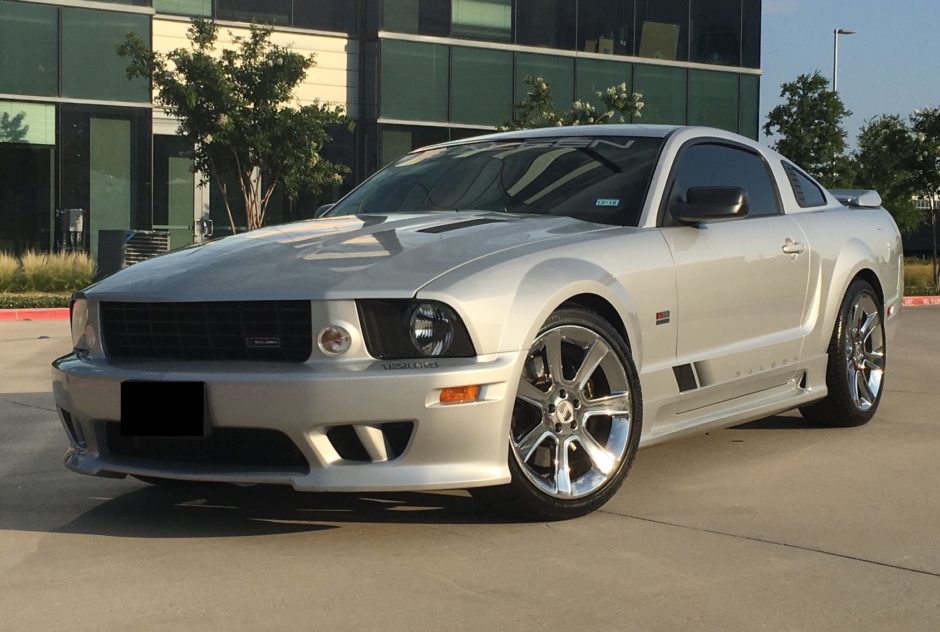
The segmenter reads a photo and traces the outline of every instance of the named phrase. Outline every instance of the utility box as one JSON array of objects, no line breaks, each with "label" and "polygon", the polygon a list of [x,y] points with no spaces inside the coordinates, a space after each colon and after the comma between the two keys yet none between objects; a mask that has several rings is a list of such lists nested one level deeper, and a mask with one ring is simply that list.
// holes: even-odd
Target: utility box
[{"label": "utility box", "polygon": [[169,231],[155,231],[112,229],[103,229],[98,231],[98,248],[97,259],[98,277],[103,278],[133,264],[169,251]]}]

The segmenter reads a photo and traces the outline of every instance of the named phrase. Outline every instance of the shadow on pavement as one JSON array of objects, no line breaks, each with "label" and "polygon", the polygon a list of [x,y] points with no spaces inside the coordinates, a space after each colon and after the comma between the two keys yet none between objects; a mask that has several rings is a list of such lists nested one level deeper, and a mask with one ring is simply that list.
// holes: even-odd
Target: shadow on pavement
[{"label": "shadow on pavement", "polygon": [[746,423],[730,428],[732,430],[788,430],[811,429],[822,429],[823,426],[810,422],[799,416],[782,416],[778,415]]},{"label": "shadow on pavement", "polygon": [[288,488],[269,486],[195,485],[178,487],[149,487],[133,491],[108,501],[84,513],[68,524],[55,530],[60,533],[86,534],[123,537],[158,538],[230,537],[321,531],[336,528],[342,523],[470,524],[503,522],[501,518],[490,513],[470,497],[463,495],[424,493],[343,494],[301,493]]}]

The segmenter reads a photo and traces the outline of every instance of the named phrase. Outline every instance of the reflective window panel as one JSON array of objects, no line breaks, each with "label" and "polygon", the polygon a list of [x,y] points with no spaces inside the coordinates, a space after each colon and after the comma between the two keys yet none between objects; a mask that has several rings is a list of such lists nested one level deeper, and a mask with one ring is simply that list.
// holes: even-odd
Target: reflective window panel
[{"label": "reflective window panel", "polygon": [[688,50],[690,10],[690,0],[637,0],[636,24],[639,38],[637,52],[638,56],[666,60],[688,61]]},{"label": "reflective window panel", "polygon": [[44,96],[57,94],[57,9],[53,6],[15,2],[0,1],[0,92],[7,93]]},{"label": "reflective window panel", "polygon": [[409,120],[446,121],[448,113],[448,47],[444,45],[390,40],[384,40],[381,44],[381,80],[380,93],[382,117]]}]

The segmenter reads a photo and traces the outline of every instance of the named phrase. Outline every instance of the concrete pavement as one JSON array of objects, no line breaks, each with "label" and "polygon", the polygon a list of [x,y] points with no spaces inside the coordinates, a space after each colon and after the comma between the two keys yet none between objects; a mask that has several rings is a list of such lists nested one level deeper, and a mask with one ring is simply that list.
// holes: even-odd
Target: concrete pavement
[{"label": "concrete pavement", "polygon": [[466,494],[303,495],[280,489],[208,487],[168,492],[131,480],[94,479],[71,474],[60,463],[65,441],[48,392],[48,363],[70,346],[66,322],[0,322],[0,630],[259,630],[276,629],[505,630],[939,630],[940,618],[940,308],[907,309],[889,356],[888,389],[877,418],[865,428],[842,430],[813,428],[793,413],[642,451],[622,491],[599,513],[566,523],[516,524],[501,522],[483,512]]}]

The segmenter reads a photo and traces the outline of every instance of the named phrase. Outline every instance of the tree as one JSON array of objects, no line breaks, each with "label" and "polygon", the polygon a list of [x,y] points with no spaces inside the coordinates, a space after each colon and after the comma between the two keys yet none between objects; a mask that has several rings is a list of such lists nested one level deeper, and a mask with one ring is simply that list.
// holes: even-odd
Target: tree
[{"label": "tree", "polygon": [[923,212],[917,208],[913,198],[918,191],[913,179],[913,158],[915,150],[915,141],[913,133],[905,120],[896,115],[881,115],[867,122],[860,131],[855,156],[855,187],[867,189],[877,189],[883,198],[885,207],[891,213],[902,232],[908,233],[917,229],[924,221]]},{"label": "tree", "polygon": [[846,132],[843,127],[843,121],[852,114],[845,107],[838,94],[830,90],[828,80],[817,71],[813,75],[802,74],[795,81],[783,84],[780,95],[785,101],[773,109],[768,115],[764,130],[766,136],[779,135],[772,147],[809,172],[827,187],[847,186],[852,182],[851,162],[846,155]]},{"label": "tree", "polygon": [[501,130],[534,129],[532,128],[618,123],[623,123],[629,116],[640,117],[643,106],[642,93],[630,92],[625,82],[604,90],[595,93],[605,108],[599,113],[592,104],[580,100],[573,102],[569,110],[562,112],[555,109],[548,83],[541,77],[525,76],[524,81],[531,89],[521,102],[513,106],[513,117],[502,126]]},{"label": "tree", "polygon": [[[263,226],[267,205],[279,184],[292,199],[305,187],[316,193],[324,185],[339,184],[348,168],[322,159],[319,152],[331,139],[326,129],[329,125],[348,122],[341,107],[324,106],[318,102],[300,107],[291,104],[292,94],[314,63],[314,57],[302,55],[271,42],[271,29],[252,25],[248,37],[232,37],[234,47],[217,50],[218,28],[213,22],[194,18],[188,31],[189,48],[177,48],[165,54],[154,52],[133,33],[117,46],[118,54],[128,59],[127,78],[142,77],[149,79],[155,90],[155,102],[179,121],[178,134],[193,143],[193,169],[203,174],[204,182],[214,182],[222,193],[232,232],[237,226],[232,210],[232,201],[240,194],[245,208],[245,224],[249,230]],[[231,191],[228,182],[238,183],[238,192]]]},{"label": "tree", "polygon": [[913,112],[910,118],[912,132],[915,142],[912,160],[912,175],[913,187],[918,194],[932,201],[930,218],[933,230],[933,275],[936,289],[940,291],[940,259],[938,259],[938,218],[937,199],[940,194],[940,108],[925,108]]}]

